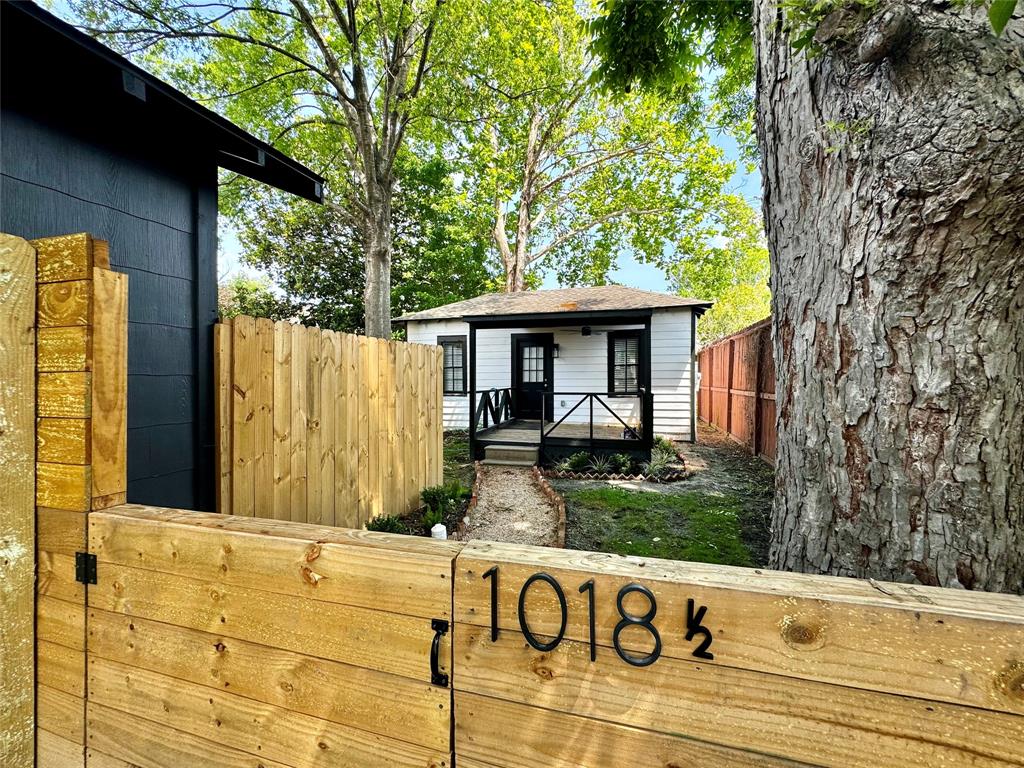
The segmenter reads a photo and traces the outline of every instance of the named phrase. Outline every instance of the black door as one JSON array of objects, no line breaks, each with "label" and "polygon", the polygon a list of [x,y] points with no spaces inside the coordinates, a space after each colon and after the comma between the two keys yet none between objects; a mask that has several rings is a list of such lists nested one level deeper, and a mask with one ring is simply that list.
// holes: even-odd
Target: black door
[{"label": "black door", "polygon": [[[553,343],[551,334],[515,334],[513,338],[513,379],[515,391],[516,418],[541,420],[545,393],[552,392],[553,372]],[[544,409],[544,417],[550,420],[552,412],[552,399],[548,396]]]}]

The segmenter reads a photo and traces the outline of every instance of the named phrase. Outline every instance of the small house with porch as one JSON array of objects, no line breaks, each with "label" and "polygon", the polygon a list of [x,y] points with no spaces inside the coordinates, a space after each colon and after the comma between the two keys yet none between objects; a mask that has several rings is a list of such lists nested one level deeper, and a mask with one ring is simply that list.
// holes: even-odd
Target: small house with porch
[{"label": "small house with porch", "polygon": [[615,285],[595,287],[490,294],[395,318],[406,327],[408,341],[444,347],[444,428],[469,430],[472,457],[519,457],[525,462],[559,458],[583,449],[596,453],[626,453],[643,458],[649,457],[655,435],[694,442],[696,418],[696,321],[712,302]]}]

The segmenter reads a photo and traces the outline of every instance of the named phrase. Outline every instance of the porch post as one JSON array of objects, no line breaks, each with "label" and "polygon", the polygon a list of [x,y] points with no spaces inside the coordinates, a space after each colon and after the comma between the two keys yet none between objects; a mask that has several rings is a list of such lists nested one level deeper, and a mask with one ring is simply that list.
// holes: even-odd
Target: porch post
[{"label": "porch post", "polygon": [[468,395],[469,415],[469,453],[471,461],[476,461],[476,443],[475,434],[476,430],[475,415],[476,397],[476,327],[473,323],[469,323],[469,390]]},{"label": "porch post", "polygon": [[651,337],[652,315],[648,314],[645,320],[643,333],[641,339],[641,353],[643,360],[643,381],[644,393],[641,404],[642,412],[643,436],[644,448],[649,451],[653,448],[654,438],[653,394],[651,390]]}]

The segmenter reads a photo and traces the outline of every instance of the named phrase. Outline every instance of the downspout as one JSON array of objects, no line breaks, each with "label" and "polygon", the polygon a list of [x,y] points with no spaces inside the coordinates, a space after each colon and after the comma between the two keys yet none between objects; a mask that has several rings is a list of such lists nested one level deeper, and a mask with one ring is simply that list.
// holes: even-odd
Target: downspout
[{"label": "downspout", "polygon": [[698,314],[696,310],[691,310],[691,358],[690,362],[691,372],[691,388],[690,392],[691,406],[691,418],[690,443],[696,443],[696,425],[697,415],[696,392],[696,369],[697,365],[696,354],[696,327]]}]

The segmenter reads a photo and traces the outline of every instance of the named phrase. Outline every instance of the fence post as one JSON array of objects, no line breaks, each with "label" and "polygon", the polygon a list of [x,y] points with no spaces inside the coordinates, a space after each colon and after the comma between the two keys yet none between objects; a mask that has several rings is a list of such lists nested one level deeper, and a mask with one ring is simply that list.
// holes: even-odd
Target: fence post
[{"label": "fence post", "polygon": [[734,349],[735,343],[734,339],[730,339],[727,347],[728,357],[728,365],[726,411],[726,433],[732,436],[733,395],[734,381]]},{"label": "fence post", "polygon": [[762,426],[761,405],[762,348],[763,330],[759,329],[754,335],[755,351],[755,360],[754,383],[754,401],[752,449],[752,454],[756,457],[760,455],[761,433]]},{"label": "fence post", "polygon": [[37,717],[39,723],[61,723],[60,733],[37,727],[37,762],[41,765],[70,764],[85,760],[85,641],[87,631],[88,533],[88,512],[124,503],[126,496],[127,340],[127,276],[110,270],[107,244],[84,233],[32,241],[37,250],[38,306],[36,469],[37,541],[39,552],[37,619]]}]

